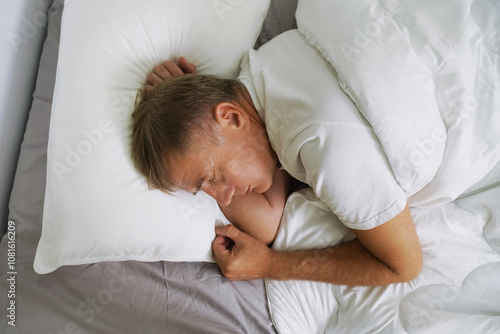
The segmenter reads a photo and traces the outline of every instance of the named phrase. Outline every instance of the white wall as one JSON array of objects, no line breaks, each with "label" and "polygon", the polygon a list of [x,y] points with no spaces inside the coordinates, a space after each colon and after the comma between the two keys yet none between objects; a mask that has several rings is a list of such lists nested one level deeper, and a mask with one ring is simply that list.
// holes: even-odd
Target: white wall
[{"label": "white wall", "polygon": [[46,34],[47,12],[53,0],[0,0],[0,139],[0,217],[1,231],[4,232],[8,217],[8,204],[21,143],[29,109],[31,105],[41,48]]}]

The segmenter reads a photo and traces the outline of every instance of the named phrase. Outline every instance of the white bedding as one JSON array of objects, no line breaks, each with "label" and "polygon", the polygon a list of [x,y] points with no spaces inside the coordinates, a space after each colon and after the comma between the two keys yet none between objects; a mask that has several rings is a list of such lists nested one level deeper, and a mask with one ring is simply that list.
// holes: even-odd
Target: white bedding
[{"label": "white bedding", "polygon": [[[283,333],[496,333],[500,331],[500,154],[500,68],[498,55],[500,51],[500,4],[496,0],[435,2],[431,1],[326,1],[299,1],[297,20],[300,32],[321,52],[337,72],[342,87],[355,103],[374,129],[387,157],[395,177],[406,191],[424,255],[424,267],[419,277],[411,282],[380,287],[353,287],[303,281],[282,282],[266,280],[272,318],[278,331]],[[310,190],[306,189],[292,195],[288,201],[280,229],[273,247],[280,250],[322,248],[340,243],[352,237],[346,228]],[[311,258],[320,267],[322,258]]]},{"label": "white bedding", "polygon": [[[422,272],[416,280],[410,282],[381,287],[353,287],[303,281],[293,281],[283,282],[267,280],[267,288],[272,318],[280,333],[489,333],[496,333],[500,327],[500,260],[498,235],[500,235],[500,186],[454,202],[431,208],[412,208],[411,210],[422,246],[424,265]],[[350,234],[340,221],[323,207],[308,190],[293,194],[288,202],[284,221],[274,247],[281,250],[292,250],[325,247],[349,240]],[[321,267],[321,258],[312,258],[313,263]]]}]

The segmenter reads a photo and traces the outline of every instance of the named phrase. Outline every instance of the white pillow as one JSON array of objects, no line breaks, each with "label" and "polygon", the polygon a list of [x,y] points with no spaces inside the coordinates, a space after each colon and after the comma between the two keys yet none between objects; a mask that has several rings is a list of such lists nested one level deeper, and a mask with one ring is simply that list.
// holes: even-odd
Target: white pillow
[{"label": "white pillow", "polygon": [[212,261],[211,248],[216,220],[222,216],[215,201],[202,193],[196,196],[180,191],[176,197],[148,189],[143,178],[136,171],[130,158],[131,113],[138,89],[142,86],[147,75],[157,64],[183,56],[196,65],[199,73],[235,78],[241,58],[254,44],[269,6],[269,0],[220,0],[214,1],[194,0],[66,0],[63,16],[59,56],[49,138],[47,181],[44,208],[42,233],[33,267],[38,274],[48,273],[63,265],[73,265],[106,261],[136,260],[143,261]]}]

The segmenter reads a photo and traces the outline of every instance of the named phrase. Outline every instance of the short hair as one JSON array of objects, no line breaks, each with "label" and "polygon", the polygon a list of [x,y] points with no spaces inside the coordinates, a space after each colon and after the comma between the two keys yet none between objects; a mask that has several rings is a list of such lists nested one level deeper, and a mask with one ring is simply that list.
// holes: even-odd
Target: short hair
[{"label": "short hair", "polygon": [[215,106],[222,102],[238,102],[240,93],[244,88],[243,84],[237,80],[216,78],[212,76],[193,74],[186,74],[166,80],[152,91],[147,93],[143,90],[132,114],[132,133],[131,156],[135,166],[140,173],[144,175],[150,189],[158,189],[167,193],[171,193],[178,189],[172,182],[166,165],[167,159],[172,159],[188,152],[194,142],[206,143],[207,142],[222,145],[224,141],[215,119]]}]

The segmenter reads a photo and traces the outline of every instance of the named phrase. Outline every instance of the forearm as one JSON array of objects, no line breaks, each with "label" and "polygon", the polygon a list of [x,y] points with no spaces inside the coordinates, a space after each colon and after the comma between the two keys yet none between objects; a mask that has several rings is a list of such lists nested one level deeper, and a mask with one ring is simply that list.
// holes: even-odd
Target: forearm
[{"label": "forearm", "polygon": [[337,247],[319,250],[298,251],[289,253],[285,252],[272,251],[271,256],[268,278],[279,280],[308,280],[347,285],[358,285],[369,286],[384,285],[411,280],[413,277],[394,270],[376,258],[356,239]]}]

